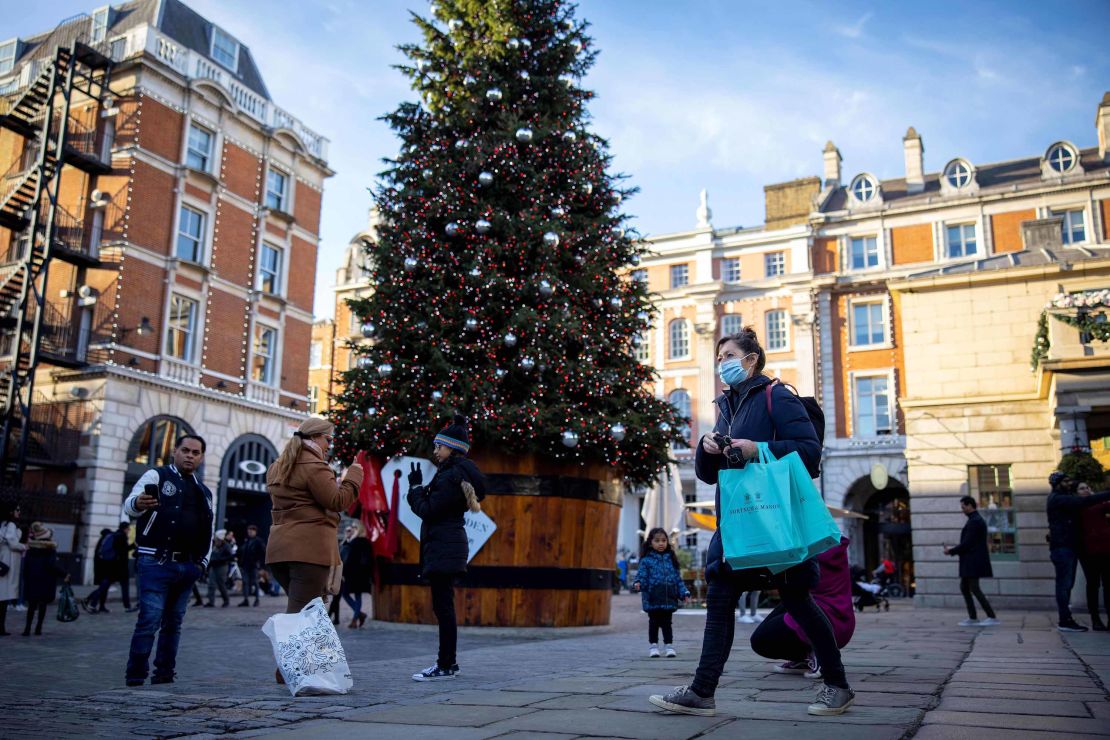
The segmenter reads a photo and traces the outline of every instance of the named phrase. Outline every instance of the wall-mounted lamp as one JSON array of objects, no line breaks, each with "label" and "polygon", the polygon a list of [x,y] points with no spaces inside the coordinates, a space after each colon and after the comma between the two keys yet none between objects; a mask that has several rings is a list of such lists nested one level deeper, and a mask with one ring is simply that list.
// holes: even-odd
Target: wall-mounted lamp
[{"label": "wall-mounted lamp", "polygon": [[116,104],[115,97],[109,94],[104,96],[102,103],[103,107],[100,113],[100,118],[107,118],[115,116],[120,113],[120,109]]},{"label": "wall-mounted lamp", "polygon": [[111,197],[109,193],[95,188],[90,195],[89,206],[90,209],[104,209],[111,201]]},{"label": "wall-mounted lamp", "polygon": [[128,362],[128,366],[132,367],[136,367],[140,364],[138,358],[134,357],[131,357]]},{"label": "wall-mounted lamp", "polygon": [[222,380],[220,380],[216,383],[215,388],[217,390],[224,390],[228,387],[226,383]]},{"label": "wall-mounted lamp", "polygon": [[295,411],[298,407],[298,403],[296,399],[291,399],[289,403],[289,408]]}]

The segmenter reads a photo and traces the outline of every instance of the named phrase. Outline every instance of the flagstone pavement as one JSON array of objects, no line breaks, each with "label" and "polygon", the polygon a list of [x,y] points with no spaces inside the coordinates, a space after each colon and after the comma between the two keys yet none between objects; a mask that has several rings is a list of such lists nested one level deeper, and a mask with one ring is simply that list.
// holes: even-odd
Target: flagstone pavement
[{"label": "flagstone pavement", "polygon": [[261,608],[189,609],[180,650],[176,684],[127,690],[123,685],[123,668],[134,618],[113,602],[111,615],[83,615],[68,625],[49,619],[44,637],[20,637],[22,613],[8,611],[9,637],[0,638],[0,738],[278,736],[284,738],[449,738],[453,740],[496,738],[557,740],[574,737],[801,739],[891,738],[1003,740],[1110,737],[1110,633],[1058,634],[1048,612],[1000,613],[1001,627],[978,629],[956,627],[963,614],[954,610],[915,609],[909,600],[894,605],[890,612],[861,614],[855,635],[843,656],[858,698],[849,713],[834,719],[806,715],[817,685],[801,677],[778,675],[746,645],[754,626],[738,624],[734,649],[719,690],[716,717],[673,716],[657,711],[646,698],[688,681],[697,662],[704,616],[679,614],[675,619],[677,659],[646,657],[646,621],[637,597],[626,594],[614,598],[613,622],[609,627],[556,630],[462,629],[460,637],[460,678],[433,683],[414,683],[409,676],[434,661],[435,629],[369,621],[363,630],[340,628],[355,687],[344,696],[296,698],[274,683],[271,645],[259,630],[267,615],[281,609],[282,599],[265,599]]}]

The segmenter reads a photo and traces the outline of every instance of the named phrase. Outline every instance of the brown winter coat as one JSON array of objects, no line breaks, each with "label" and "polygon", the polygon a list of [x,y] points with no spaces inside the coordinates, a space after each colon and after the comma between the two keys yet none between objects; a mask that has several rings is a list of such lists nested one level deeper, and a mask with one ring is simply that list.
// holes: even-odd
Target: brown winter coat
[{"label": "brown winter coat", "polygon": [[340,564],[337,540],[337,529],[340,518],[338,512],[345,510],[356,500],[363,475],[359,467],[352,468],[340,483],[336,484],[335,475],[318,450],[306,444],[302,449],[287,482],[283,484],[272,483],[273,465],[267,475],[267,487],[272,500],[272,522],[266,552],[266,563],[297,562],[329,566]]}]

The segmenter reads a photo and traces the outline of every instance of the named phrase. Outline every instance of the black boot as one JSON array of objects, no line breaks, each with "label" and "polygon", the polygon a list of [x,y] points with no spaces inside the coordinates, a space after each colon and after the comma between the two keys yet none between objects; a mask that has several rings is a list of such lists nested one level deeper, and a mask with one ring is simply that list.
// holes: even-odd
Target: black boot
[{"label": "black boot", "polygon": [[1099,614],[1096,613],[1091,615],[1091,620],[1092,624],[1091,629],[1094,631],[1108,631],[1107,625],[1103,623]]}]

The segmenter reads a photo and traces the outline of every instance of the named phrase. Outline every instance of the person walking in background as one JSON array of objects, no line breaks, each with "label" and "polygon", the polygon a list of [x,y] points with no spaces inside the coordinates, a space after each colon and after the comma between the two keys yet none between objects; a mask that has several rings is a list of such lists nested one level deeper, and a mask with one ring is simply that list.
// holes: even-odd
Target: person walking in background
[{"label": "person walking in background", "polygon": [[107,596],[112,583],[119,583],[121,590],[121,598],[126,612],[134,612],[130,600],[130,591],[129,556],[134,547],[130,541],[130,521],[122,521],[116,531],[101,539],[97,554],[101,564],[102,575],[97,591],[90,595],[81,605],[88,613],[109,613],[106,606]]},{"label": "person walking in background", "polygon": [[[266,550],[266,561],[275,578],[288,595],[286,613],[298,613],[314,598],[326,596],[331,567],[340,563],[336,532],[340,519],[339,512],[344,511],[356,500],[363,475],[362,467],[354,462],[346,471],[342,480],[337,483],[335,474],[327,463],[335,426],[324,418],[310,417],[303,422],[266,474],[267,487],[272,500],[272,526]],[[274,676],[279,683],[284,681],[278,668]]]},{"label": "person walking in background", "polygon": [[761,591],[746,591],[739,600],[740,614],[738,621],[747,624],[752,624],[763,621],[763,618],[759,616],[757,612]]},{"label": "person walking in background", "polygon": [[[204,575],[213,536],[214,516],[212,492],[197,478],[195,472],[203,461],[207,445],[203,438],[191,434],[180,437],[175,444],[172,464],[149,470],[138,480],[124,504],[123,510],[128,516],[138,517],[136,542],[138,555],[139,614],[131,642],[125,677],[127,686],[141,686],[147,677],[149,657],[158,632],[158,643],[151,684],[173,683],[182,623],[188,605],[191,586]],[[146,493],[147,485],[158,495]]]},{"label": "person walking in background", "polygon": [[[806,633],[780,603],[752,634],[750,641],[753,651],[764,657],[785,661],[773,667],[775,673],[803,675],[809,679],[822,679],[821,669]],[[850,542],[847,537],[842,537],[839,545],[815,557],[820,569],[820,578],[811,593],[815,602],[831,624],[837,647],[842,650],[854,635],[855,621],[852,599],[852,576],[847,553]]]},{"label": "person walking in background", "polygon": [[[345,527],[343,539],[339,546],[340,560],[345,565],[349,551],[351,542],[355,538],[358,530],[353,523]],[[338,625],[340,621],[340,610],[343,599],[337,596],[330,599],[328,613],[331,620],[334,625]],[[340,568],[340,594],[342,594],[342,584],[343,572]]]},{"label": "person walking in background", "polygon": [[254,606],[259,606],[260,589],[258,581],[260,569],[265,565],[266,544],[258,536],[258,529],[256,525],[252,524],[247,527],[247,536],[238,553],[239,561],[242,577],[242,592],[243,600],[238,604],[241,608],[249,605],[249,598],[253,590],[254,598]]},{"label": "person walking in background", "polygon": [[648,614],[649,658],[660,658],[658,644],[659,632],[662,631],[666,658],[677,657],[673,644],[673,615],[680,603],[689,601],[690,594],[681,578],[681,568],[665,529],[657,527],[650,530],[642,546],[640,564],[632,590],[641,593],[643,611]]},{"label": "person walking in background", "polygon": [[0,502],[0,636],[8,635],[5,624],[9,603],[18,598],[21,579],[22,554],[28,548],[21,542],[22,533],[17,524],[21,515],[19,504]]},{"label": "person walking in background", "polygon": [[438,469],[426,487],[420,467],[414,463],[408,477],[409,488],[407,500],[412,511],[421,519],[420,542],[421,574],[430,584],[433,610],[439,626],[439,643],[436,663],[413,676],[413,680],[424,681],[453,678],[458,674],[457,655],[457,626],[454,602],[454,579],[466,571],[469,549],[464,516],[466,511],[478,512],[486,489],[485,479],[478,467],[465,456],[471,448],[466,418],[456,413],[452,422],[434,437],[433,457]]},{"label": "person walking in background", "polygon": [[[1096,631],[1107,631],[1107,623],[1102,622],[1099,606],[1099,591],[1101,586],[1104,607],[1110,619],[1110,502],[1104,502],[1087,507],[1082,511],[1080,545],[1080,562],[1086,581],[1086,601],[1092,623],[1092,629]],[[1076,494],[1084,498],[1093,495],[1091,487],[1085,482],[1080,482],[1076,487]]]},{"label": "person walking in background", "polygon": [[348,626],[352,629],[361,628],[368,617],[362,610],[362,593],[372,591],[373,552],[372,546],[367,538],[364,526],[360,521],[348,527],[352,535],[344,545],[346,551],[343,558],[342,578],[340,596],[353,609],[353,617]]},{"label": "person walking in background", "polygon": [[[113,534],[114,530],[107,528],[102,528],[93,552],[93,584],[98,587],[106,574],[105,562],[101,557],[101,549],[105,540]],[[88,611],[86,603],[89,599],[83,599],[80,604]],[[92,593],[88,594],[91,598]]]},{"label": "person walking in background", "polygon": [[207,609],[214,607],[215,591],[219,590],[222,600],[222,607],[228,607],[230,602],[227,585],[228,569],[234,557],[231,544],[226,537],[227,531],[222,529],[216,531],[213,540],[209,559],[207,600],[204,605]]},{"label": "person walking in background", "polygon": [[1051,490],[1046,503],[1049,527],[1050,558],[1055,568],[1055,593],[1059,618],[1057,629],[1062,632],[1086,632],[1087,628],[1074,620],[1070,607],[1070,595],[1074,584],[1078,559],[1080,518],[1084,509],[1110,500],[1110,491],[1081,497],[1074,493],[1074,484],[1071,478],[1061,471],[1055,471],[1048,477]]},{"label": "person walking in background", "polygon": [[[946,555],[959,557],[960,589],[965,601],[969,617],[957,623],[962,627],[981,626],[994,626],[1000,624],[993,609],[980,587],[979,580],[983,578],[993,578],[993,573],[989,553],[987,524],[977,509],[976,501],[971,496],[963,496],[960,500],[961,509],[968,519],[962,529],[959,544],[953,547],[943,546]],[[981,605],[986,616],[982,621],[978,620],[973,596]]]},{"label": "person walking in background", "polygon": [[57,592],[57,580],[61,576],[67,584],[71,578],[57,561],[57,545],[53,539],[53,532],[39,522],[34,522],[30,528],[24,570],[25,596],[27,603],[26,623],[22,635],[30,637],[34,620],[34,635],[41,635],[44,617],[48,606],[56,600]]}]

